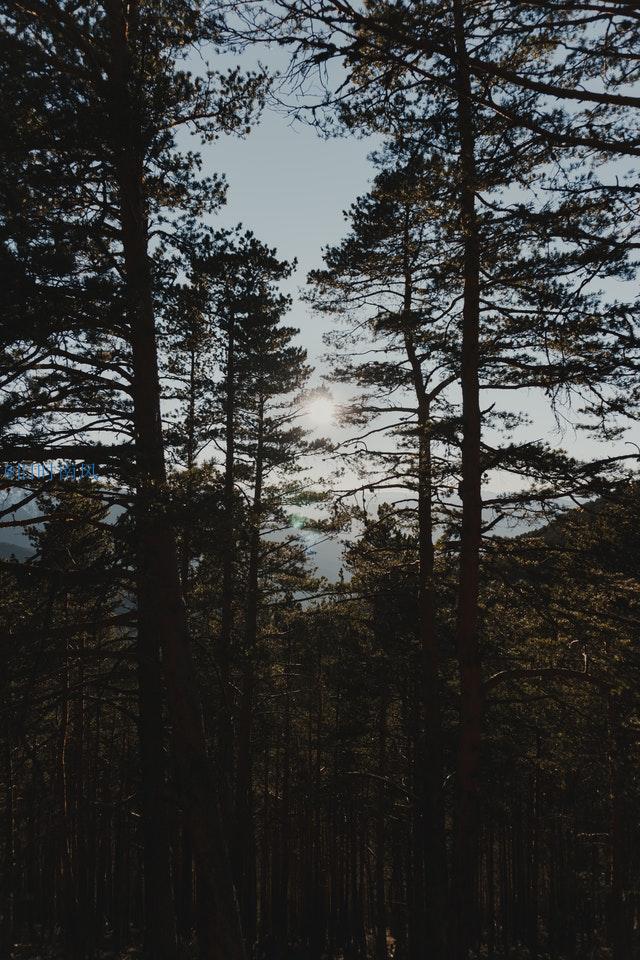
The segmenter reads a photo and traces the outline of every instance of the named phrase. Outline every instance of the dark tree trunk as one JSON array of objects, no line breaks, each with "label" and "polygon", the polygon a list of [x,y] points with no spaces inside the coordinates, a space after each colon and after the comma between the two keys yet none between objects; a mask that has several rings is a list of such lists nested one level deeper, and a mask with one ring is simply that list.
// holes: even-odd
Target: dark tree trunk
[{"label": "dark tree trunk", "polygon": [[249,944],[255,941],[257,924],[256,911],[256,857],[253,794],[252,743],[253,715],[253,697],[255,680],[253,661],[258,631],[259,573],[262,507],[264,428],[264,400],[261,396],[258,405],[254,490],[251,514],[251,525],[247,582],[246,627],[238,731],[236,795],[236,838],[234,846],[234,866],[244,931]]},{"label": "dark tree trunk", "polygon": [[536,763],[533,776],[531,820],[531,877],[530,886],[531,892],[529,916],[529,933],[528,937],[532,960],[537,960],[539,951],[539,922],[540,846],[541,802],[542,792],[540,784],[541,770],[541,737],[537,734],[536,741]]},{"label": "dark tree trunk", "polygon": [[284,668],[284,708],[282,742],[282,764],[280,785],[281,793],[279,808],[279,827],[273,851],[273,859],[274,869],[272,883],[272,933],[276,957],[281,958],[286,955],[289,938],[289,902],[291,855],[291,762],[292,715],[291,698],[291,672],[292,666],[291,635],[288,631],[285,645],[286,653]]},{"label": "dark tree trunk", "polygon": [[[129,854],[129,843],[127,813],[124,804],[124,799],[127,795],[128,783],[122,780],[119,785],[116,801],[117,820],[115,826],[111,895],[112,913],[114,933],[114,946],[117,952],[125,948],[128,942],[129,920],[129,896],[128,892],[129,874],[128,866]],[[120,749],[120,754],[128,765],[130,751],[128,737],[124,732]]]},{"label": "dark tree trunk", "polygon": [[[425,948],[432,960],[444,960],[446,944],[447,904],[447,872],[443,788],[442,722],[440,696],[440,671],[435,611],[432,501],[431,402],[411,331],[413,294],[408,245],[408,224],[406,220],[404,265],[405,285],[404,295],[405,347],[411,369],[418,410],[418,449],[419,633],[422,681],[420,695],[424,727],[419,737],[418,776],[417,786],[420,806],[418,814],[420,853],[416,867],[421,879],[425,882],[424,898],[426,905],[425,943],[419,945],[420,952]],[[421,895],[416,906],[421,914],[425,909]]]},{"label": "dark tree trunk", "polygon": [[137,583],[139,718],[141,770],[142,831],[144,849],[145,955],[151,960],[177,960],[177,946],[173,892],[171,879],[164,740],[163,699],[160,658],[161,643],[176,643],[172,633],[179,627],[175,621],[180,601],[177,576],[171,576],[171,535],[162,519],[161,486],[166,480],[161,422],[158,365],[148,246],[147,209],[144,194],[144,149],[139,121],[131,105],[129,90],[131,64],[129,39],[135,28],[135,13],[127,23],[122,7],[109,3],[112,46],[113,84],[112,121],[118,156],[116,171],[119,193],[128,317],[132,349],[134,415],[137,479],[135,514]]},{"label": "dark tree trunk", "polygon": [[176,956],[176,934],[173,891],[170,866],[169,817],[165,762],[165,744],[163,707],[164,695],[159,651],[156,636],[146,629],[141,618],[138,634],[139,737],[140,741],[141,798],[145,888],[145,955],[151,960],[173,960]]},{"label": "dark tree trunk", "polygon": [[218,761],[221,777],[221,798],[223,811],[226,817],[232,814],[231,796],[233,769],[233,708],[230,683],[230,664],[234,617],[235,507],[235,407],[236,385],[235,338],[236,334],[234,313],[231,308],[228,321],[224,403],[225,421],[224,523],[224,534],[222,548],[222,578],[221,623],[218,656],[218,666],[221,692],[218,716]]},{"label": "dark tree trunk", "polygon": [[4,858],[2,880],[2,915],[1,944],[4,954],[9,955],[13,943],[14,929],[14,904],[15,890],[14,886],[15,856],[15,849],[14,782],[12,748],[9,730],[7,728],[3,744],[3,756],[4,766],[3,775],[5,790],[3,833],[3,854]]},{"label": "dark tree trunk", "polygon": [[[131,69],[129,41],[137,29],[135,4],[130,8],[128,19],[119,3],[108,3],[112,47],[110,119],[114,144],[124,258],[127,302],[133,358],[134,425],[138,481],[136,519],[138,580],[137,586],[140,663],[144,669],[148,652],[161,648],[184,813],[192,839],[200,889],[207,911],[200,950],[203,960],[224,955],[225,960],[244,960],[244,949],[235,894],[231,878],[215,782],[207,755],[197,688],[178,573],[178,560],[174,534],[163,512],[162,494],[166,480],[161,417],[159,377],[148,241],[148,212],[144,192],[144,148],[141,123],[130,97]],[[147,873],[145,880],[153,886],[153,894],[147,892],[147,905],[155,904],[147,946],[154,944],[153,960],[174,960],[176,953],[175,921],[169,872],[168,831],[160,802],[152,810],[145,812],[151,820],[149,831],[160,838],[161,850],[149,851],[148,869],[157,863],[158,873]],[[163,816],[163,822],[153,824],[154,817]]]},{"label": "dark tree trunk", "polygon": [[386,839],[385,818],[386,814],[384,778],[386,774],[387,736],[387,698],[383,695],[380,699],[378,721],[378,772],[379,780],[377,790],[377,803],[375,833],[375,952],[376,960],[387,960],[387,918],[385,872],[386,854]]},{"label": "dark tree trunk", "polygon": [[460,682],[460,725],[457,756],[456,809],[454,848],[454,883],[451,915],[452,959],[466,960],[476,931],[480,753],[483,705],[479,637],[479,567],[482,513],[480,444],[481,422],[479,391],[480,265],[480,243],[475,201],[476,181],[474,127],[470,78],[466,45],[463,0],[453,0],[460,155],[461,224],[464,247],[464,291],[462,325],[461,381],[463,426],[461,491],[462,515],[456,640]]},{"label": "dark tree trunk", "polygon": [[613,960],[620,960],[632,956],[631,928],[625,899],[627,882],[628,856],[626,833],[626,814],[625,793],[627,778],[625,768],[625,758],[629,748],[625,745],[619,715],[619,705],[617,696],[612,692],[608,699],[610,814],[610,932],[609,939],[613,949]]},{"label": "dark tree trunk", "polygon": [[[195,349],[191,347],[189,355],[189,388],[186,427],[186,452],[185,465],[187,472],[187,482],[185,494],[185,521],[183,529],[180,557],[180,577],[185,607],[189,610],[192,549],[191,528],[193,509],[194,480],[192,472],[195,465],[196,451],[195,424],[196,396],[197,390]],[[176,842],[179,847],[179,871],[174,880],[175,886],[177,931],[182,940],[188,940],[194,925],[194,883],[192,842],[188,827],[187,818],[184,811],[180,811]],[[178,765],[174,756],[174,767],[177,776]]]}]

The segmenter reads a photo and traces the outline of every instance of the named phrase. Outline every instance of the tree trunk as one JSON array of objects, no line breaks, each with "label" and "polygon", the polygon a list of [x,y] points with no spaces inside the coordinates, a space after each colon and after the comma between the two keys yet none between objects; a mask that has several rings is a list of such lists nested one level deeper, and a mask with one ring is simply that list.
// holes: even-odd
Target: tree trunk
[{"label": "tree trunk", "polygon": [[5,955],[9,955],[13,944],[14,926],[14,916],[15,844],[14,785],[13,763],[11,736],[8,722],[5,726],[5,735],[3,747],[5,797],[4,807],[3,842],[4,859],[2,881],[2,914],[1,945]]},{"label": "tree trunk", "polygon": [[386,842],[385,817],[386,813],[384,778],[386,774],[387,758],[387,698],[386,691],[381,695],[378,711],[378,772],[379,780],[377,788],[377,802],[375,832],[375,960],[387,960],[387,921],[385,876]]},{"label": "tree trunk", "polygon": [[286,657],[284,667],[284,709],[282,739],[282,757],[281,794],[279,806],[279,828],[277,832],[277,843],[273,851],[273,858],[275,867],[272,890],[272,933],[276,958],[280,960],[287,954],[289,935],[289,903],[291,852],[291,758],[292,742],[291,676],[292,664],[291,635],[287,629],[286,646]]},{"label": "tree trunk", "polygon": [[[138,664],[139,717],[142,829],[144,865],[145,920],[144,951],[149,960],[173,960],[176,956],[176,931],[173,892],[170,866],[169,815],[165,763],[165,735],[163,713],[164,694],[157,636],[148,629],[140,618],[137,649]],[[139,554],[139,563],[145,558],[146,554]]]},{"label": "tree trunk", "polygon": [[235,395],[236,391],[235,348],[235,317],[231,309],[227,334],[227,357],[225,379],[225,451],[224,496],[224,531],[222,557],[222,580],[221,621],[218,659],[218,667],[220,679],[220,704],[218,714],[218,760],[222,782],[221,787],[222,809],[226,816],[231,815],[233,724],[230,679],[230,663],[233,626],[235,531],[234,513],[235,469]]},{"label": "tree trunk", "polygon": [[422,822],[427,912],[426,947],[432,960],[444,960],[446,943],[447,889],[446,837],[444,820],[442,723],[440,697],[439,658],[435,621],[434,582],[434,551],[432,535],[432,497],[429,405],[423,404],[419,424],[420,437],[419,466],[419,547],[420,581],[419,593],[420,645],[422,661],[422,700],[424,724],[423,773],[421,788],[423,796]]},{"label": "tree trunk", "polygon": [[[431,415],[429,395],[411,332],[412,280],[409,264],[408,224],[405,220],[404,291],[405,347],[411,368],[418,409],[418,508],[419,576],[418,598],[422,685],[420,695],[424,725],[420,736],[419,777],[419,809],[417,818],[421,833],[420,844],[424,864],[425,896],[427,911],[424,948],[432,960],[443,960],[446,943],[447,901],[447,874],[443,787],[442,723],[440,697],[439,655],[435,621],[434,560],[432,505]],[[418,908],[423,911],[422,902]]]},{"label": "tree trunk", "polygon": [[[144,190],[144,150],[141,121],[130,98],[131,70],[129,37],[136,33],[135,4],[126,10],[113,0],[107,4],[112,47],[110,121],[113,131],[125,272],[126,292],[133,360],[134,425],[138,482],[136,520],[138,580],[137,585],[139,644],[143,669],[147,650],[161,649],[184,810],[193,844],[200,890],[208,909],[201,945],[202,960],[222,956],[227,960],[244,960],[244,948],[235,894],[231,878],[215,783],[206,750],[199,699],[178,572],[178,560],[174,534],[164,514],[162,496],[166,479],[160,404],[160,391],[151,274],[148,250],[148,213]],[[146,876],[146,882],[154,884],[156,909],[150,939],[156,944],[153,960],[174,960],[176,953],[175,920],[170,891],[168,851],[161,850],[162,877]],[[163,823],[156,828],[164,848],[169,839]],[[158,802],[148,816],[159,814],[161,806]]]},{"label": "tree trunk", "polygon": [[258,403],[258,419],[256,445],[254,489],[252,511],[247,582],[246,627],[238,732],[236,795],[236,841],[234,845],[234,866],[243,926],[248,944],[253,944],[256,936],[256,858],[253,798],[252,741],[253,715],[253,694],[255,681],[253,664],[258,628],[258,588],[262,503],[264,428],[264,400],[261,396]]},{"label": "tree trunk", "polygon": [[480,450],[481,422],[479,391],[480,245],[475,202],[476,177],[474,129],[470,79],[466,46],[463,0],[453,0],[459,133],[460,137],[461,219],[464,242],[464,292],[462,326],[461,378],[463,427],[461,492],[462,512],[456,642],[460,682],[460,725],[457,756],[456,811],[454,850],[454,884],[451,916],[452,960],[466,960],[476,927],[476,885],[479,818],[479,784],[482,711],[482,688],[479,643],[479,567],[482,511]]},{"label": "tree trunk", "polygon": [[[195,348],[191,346],[189,356],[189,389],[186,428],[186,450],[185,465],[187,473],[185,500],[184,522],[180,555],[180,577],[186,610],[189,611],[190,584],[192,544],[190,526],[193,514],[193,503],[194,483],[193,472],[196,454],[195,423],[196,399],[196,363]],[[194,925],[194,888],[192,843],[185,812],[180,811],[176,842],[180,849],[179,862],[179,872],[174,881],[175,886],[177,933],[184,940],[188,940]],[[178,767],[174,756],[174,768],[177,772]]]},{"label": "tree trunk", "polygon": [[628,849],[625,826],[625,801],[624,797],[625,785],[631,778],[624,772],[624,763],[628,750],[623,741],[622,727],[620,723],[618,697],[611,691],[608,700],[609,771],[610,801],[610,883],[609,940],[613,949],[613,960],[622,960],[632,955],[630,928],[625,899],[625,890],[627,882]]}]

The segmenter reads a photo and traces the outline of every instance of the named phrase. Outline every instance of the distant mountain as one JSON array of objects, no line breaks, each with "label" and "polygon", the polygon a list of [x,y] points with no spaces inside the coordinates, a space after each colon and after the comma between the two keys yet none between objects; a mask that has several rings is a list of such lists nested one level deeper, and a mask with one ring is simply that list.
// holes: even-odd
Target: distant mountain
[{"label": "distant mountain", "polygon": [[0,560],[7,560],[14,559],[22,563],[33,556],[34,552],[33,548],[22,544],[5,541],[0,541]]}]

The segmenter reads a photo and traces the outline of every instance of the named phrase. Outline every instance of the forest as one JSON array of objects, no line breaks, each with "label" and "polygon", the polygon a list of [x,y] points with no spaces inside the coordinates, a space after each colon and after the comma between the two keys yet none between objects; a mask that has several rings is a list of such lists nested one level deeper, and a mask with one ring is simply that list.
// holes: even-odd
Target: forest
[{"label": "forest", "polygon": [[[640,245],[640,7],[618,0],[0,0],[0,738],[0,958],[23,960],[640,960],[640,314],[637,282]],[[256,172],[263,162],[252,138],[274,116],[324,143],[371,143],[363,189],[351,197],[334,237],[309,224],[317,258],[306,270],[250,221],[233,226],[221,217],[234,188],[234,170],[215,167],[217,150],[239,138]],[[305,190],[321,207],[340,207],[310,168]]]}]

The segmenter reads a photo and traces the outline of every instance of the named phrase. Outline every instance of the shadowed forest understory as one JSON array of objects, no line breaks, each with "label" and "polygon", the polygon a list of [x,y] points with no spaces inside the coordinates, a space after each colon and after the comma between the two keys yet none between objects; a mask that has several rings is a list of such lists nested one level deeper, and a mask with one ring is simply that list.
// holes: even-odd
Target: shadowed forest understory
[{"label": "shadowed forest understory", "polygon": [[[8,960],[481,960],[640,960],[640,552],[638,251],[640,247],[639,11],[632,3],[546,0],[293,1],[1,0],[0,333],[0,950]],[[217,219],[233,189],[233,170],[214,171],[216,148],[227,137],[246,138],[271,110],[315,129],[318,137],[371,138],[368,181],[345,213],[338,238],[317,236],[317,261],[305,275],[248,224],[224,228]]]}]

